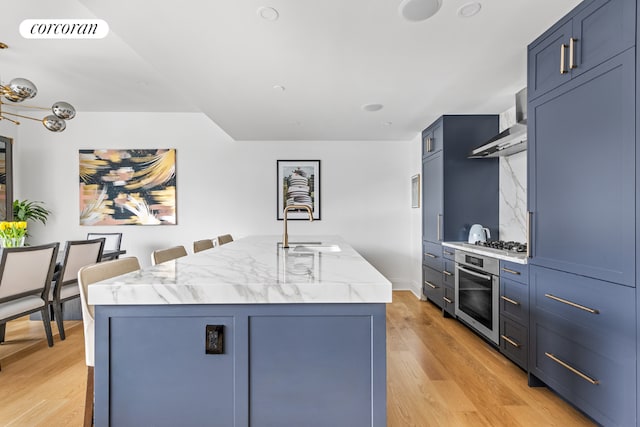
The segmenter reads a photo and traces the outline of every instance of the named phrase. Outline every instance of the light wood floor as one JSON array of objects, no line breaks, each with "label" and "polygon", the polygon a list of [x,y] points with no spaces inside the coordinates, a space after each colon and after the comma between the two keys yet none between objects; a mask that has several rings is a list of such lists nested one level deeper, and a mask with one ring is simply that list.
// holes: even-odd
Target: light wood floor
[{"label": "light wood floor", "polygon": [[[396,291],[393,295],[394,302],[387,307],[388,427],[431,426],[593,426],[591,422],[546,388],[528,388],[526,374],[457,321],[442,317],[440,311],[430,303],[418,301],[410,292]],[[25,318],[8,323],[6,341],[0,348],[0,426],[81,426],[86,373],[83,333],[81,322],[66,321],[67,340],[61,342],[56,335],[54,348],[47,348],[42,323]]]}]

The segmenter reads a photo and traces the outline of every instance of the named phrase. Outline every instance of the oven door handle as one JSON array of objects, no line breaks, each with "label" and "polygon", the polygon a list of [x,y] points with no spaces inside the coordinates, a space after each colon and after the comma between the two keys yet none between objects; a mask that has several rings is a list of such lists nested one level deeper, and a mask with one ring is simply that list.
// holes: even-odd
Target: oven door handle
[{"label": "oven door handle", "polygon": [[492,280],[491,276],[480,274],[460,266],[457,266],[458,269],[466,273],[482,279],[490,281]]}]

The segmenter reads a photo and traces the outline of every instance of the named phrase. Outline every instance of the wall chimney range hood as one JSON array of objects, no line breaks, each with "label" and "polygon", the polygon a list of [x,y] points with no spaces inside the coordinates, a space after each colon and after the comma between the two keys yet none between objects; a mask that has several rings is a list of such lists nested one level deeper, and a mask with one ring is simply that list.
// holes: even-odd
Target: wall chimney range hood
[{"label": "wall chimney range hood", "polygon": [[507,156],[527,149],[527,89],[525,88],[516,94],[516,123],[471,152],[467,158],[489,158],[501,156]]}]

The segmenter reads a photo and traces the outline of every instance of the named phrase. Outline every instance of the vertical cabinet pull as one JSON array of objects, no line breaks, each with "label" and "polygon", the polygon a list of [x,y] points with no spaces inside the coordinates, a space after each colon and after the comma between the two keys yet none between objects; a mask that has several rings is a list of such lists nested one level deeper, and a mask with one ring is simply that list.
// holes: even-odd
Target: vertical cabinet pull
[{"label": "vertical cabinet pull", "polygon": [[569,71],[565,68],[565,52],[568,46],[565,43],[561,44],[560,55],[560,74],[565,74]]},{"label": "vertical cabinet pull", "polygon": [[567,363],[558,358],[554,355],[545,351],[545,355],[552,360],[576,375],[593,385],[598,385],[599,381],[590,377]]},{"label": "vertical cabinet pull", "polygon": [[440,241],[442,240],[441,233],[441,224],[442,214],[437,214],[437,240]]},{"label": "vertical cabinet pull", "polygon": [[532,241],[531,234],[532,226],[533,212],[529,211],[528,213],[527,228],[527,250],[526,254],[528,258],[532,258],[533,254],[532,245]]},{"label": "vertical cabinet pull", "polygon": [[577,68],[577,64],[575,58],[575,43],[579,40],[577,39],[572,37],[570,38],[569,51],[569,69],[573,69]]}]

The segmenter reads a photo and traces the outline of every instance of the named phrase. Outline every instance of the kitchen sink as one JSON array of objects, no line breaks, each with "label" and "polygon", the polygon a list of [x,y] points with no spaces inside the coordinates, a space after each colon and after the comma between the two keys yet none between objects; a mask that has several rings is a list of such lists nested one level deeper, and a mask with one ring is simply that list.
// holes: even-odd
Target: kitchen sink
[{"label": "kitchen sink", "polygon": [[321,242],[289,242],[290,250],[297,252],[340,252],[341,248],[337,245],[333,244],[324,244]]}]

